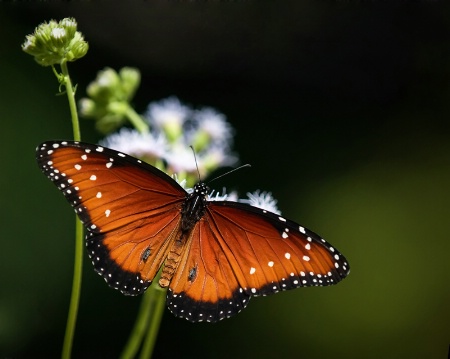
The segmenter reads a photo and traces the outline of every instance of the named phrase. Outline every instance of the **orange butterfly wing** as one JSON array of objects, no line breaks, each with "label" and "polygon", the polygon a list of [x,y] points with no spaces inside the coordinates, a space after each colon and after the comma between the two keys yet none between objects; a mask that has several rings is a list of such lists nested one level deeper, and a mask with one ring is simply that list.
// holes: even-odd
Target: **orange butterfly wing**
[{"label": "orange butterfly wing", "polygon": [[102,275],[109,285],[129,295],[135,295],[143,292],[150,284],[166,257],[171,243],[179,227],[181,206],[187,193],[171,178],[153,167],[127,155],[99,146],[83,143],[65,142],[46,142],[37,148],[37,158],[39,166],[63,193],[71,204],[87,229],[86,242],[88,253],[97,272]]},{"label": "orange butterfly wing", "polygon": [[303,286],[335,285],[349,274],[349,267],[345,258],[331,245],[314,233],[287,219],[261,209],[240,203],[223,201],[205,201],[206,186],[201,183],[197,185],[201,191],[188,195],[176,181],[157,169],[130,156],[99,146],[76,142],[54,141],[41,144],[37,150],[37,160],[41,169],[63,193],[87,228],[86,245],[96,271],[113,287],[129,295],[140,294],[147,288],[172,249],[174,262],[167,272],[169,287],[167,297],[168,307],[176,316],[185,318],[193,322],[204,321],[214,322],[233,315],[244,309],[252,296],[266,295]]},{"label": "orange butterfly wing", "polygon": [[169,309],[176,315],[195,322],[204,320],[214,322],[236,314],[246,306],[251,296],[266,295],[304,286],[323,286],[335,284],[347,276],[349,272],[349,266],[345,258],[331,245],[314,233],[285,218],[258,208],[235,202],[212,202],[208,204],[206,214],[196,225],[189,240],[190,244],[169,287],[168,300]]}]

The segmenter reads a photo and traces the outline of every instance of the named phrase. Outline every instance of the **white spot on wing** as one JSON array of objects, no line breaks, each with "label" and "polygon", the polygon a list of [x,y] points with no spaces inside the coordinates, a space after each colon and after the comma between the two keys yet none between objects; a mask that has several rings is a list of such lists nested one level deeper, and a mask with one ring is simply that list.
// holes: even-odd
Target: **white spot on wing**
[{"label": "white spot on wing", "polygon": [[254,274],[256,271],[257,270],[253,267],[251,267],[250,270],[250,274]]},{"label": "white spot on wing", "polygon": [[274,263],[273,261],[269,261],[268,264],[269,267],[273,267]]},{"label": "white spot on wing", "polygon": [[99,191],[96,195],[97,198],[101,198],[102,197],[102,193],[100,192]]},{"label": "white spot on wing", "polygon": [[288,259],[290,259],[291,256],[290,253],[286,252],[285,254],[285,258]]},{"label": "white spot on wing", "polygon": [[76,166],[74,166],[76,170],[80,170],[81,169],[81,165],[77,164],[74,165]]},{"label": "white spot on wing", "polygon": [[108,208],[105,212],[106,217],[110,217],[109,216],[111,212]]},{"label": "white spot on wing", "polygon": [[84,154],[80,157],[84,160],[87,160],[87,155]]},{"label": "white spot on wing", "polygon": [[90,178],[90,180],[94,181],[98,178],[94,175],[91,175]]}]

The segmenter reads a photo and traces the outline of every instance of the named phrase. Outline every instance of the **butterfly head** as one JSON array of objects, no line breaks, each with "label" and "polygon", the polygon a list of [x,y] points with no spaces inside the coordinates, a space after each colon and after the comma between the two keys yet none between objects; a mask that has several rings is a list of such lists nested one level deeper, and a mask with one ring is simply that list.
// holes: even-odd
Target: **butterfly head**
[{"label": "butterfly head", "polygon": [[191,196],[200,196],[206,198],[210,189],[209,188],[204,182],[199,182],[194,186],[193,191],[190,195]]}]

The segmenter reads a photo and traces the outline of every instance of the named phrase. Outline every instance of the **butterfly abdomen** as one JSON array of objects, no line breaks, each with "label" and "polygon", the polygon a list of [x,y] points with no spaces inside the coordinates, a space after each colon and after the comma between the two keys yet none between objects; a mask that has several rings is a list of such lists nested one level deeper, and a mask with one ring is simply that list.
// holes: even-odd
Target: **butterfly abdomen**
[{"label": "butterfly abdomen", "polygon": [[181,240],[177,239],[173,244],[168,255],[163,268],[159,282],[159,285],[164,288],[168,287],[173,276],[177,269],[180,262],[181,257],[186,247],[185,245],[186,241],[184,238]]},{"label": "butterfly abdomen", "polygon": [[[193,229],[198,221],[204,216],[206,208],[207,202],[206,198],[208,189],[204,183],[199,183],[194,187],[194,191],[188,195],[181,209],[181,225],[175,237],[175,241],[173,242],[164,265],[159,283],[162,288],[168,287],[179,265],[182,256],[187,247],[186,245]],[[191,270],[189,277],[191,281],[195,280],[196,274]]]}]

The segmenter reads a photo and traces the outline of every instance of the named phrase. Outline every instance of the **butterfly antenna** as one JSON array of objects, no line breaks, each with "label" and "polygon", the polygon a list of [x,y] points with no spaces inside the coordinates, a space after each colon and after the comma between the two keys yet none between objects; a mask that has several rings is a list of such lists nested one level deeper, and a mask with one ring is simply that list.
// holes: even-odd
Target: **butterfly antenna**
[{"label": "butterfly antenna", "polygon": [[195,162],[198,175],[198,179],[200,183],[201,179],[201,178],[198,166],[198,164],[195,151],[192,145],[190,145],[190,147],[193,153]]},{"label": "butterfly antenna", "polygon": [[216,177],[209,181],[208,183],[210,183],[215,180],[220,178],[233,172],[234,172],[243,168],[251,167],[251,165],[249,164],[244,164],[227,172]]}]

